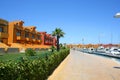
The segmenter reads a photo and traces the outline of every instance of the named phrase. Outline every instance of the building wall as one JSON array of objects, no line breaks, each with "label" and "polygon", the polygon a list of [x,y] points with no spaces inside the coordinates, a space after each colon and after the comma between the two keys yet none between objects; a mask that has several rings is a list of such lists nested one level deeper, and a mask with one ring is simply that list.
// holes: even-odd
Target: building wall
[{"label": "building wall", "polygon": [[[9,22],[8,33],[10,34],[8,38],[8,43],[17,43],[17,35],[16,34],[18,30],[21,31],[22,35],[21,33],[20,39],[21,37],[24,38],[23,35],[24,37],[23,27],[23,23],[25,22],[21,21],[15,21],[13,22]],[[22,39],[21,38],[21,40],[22,40]]]},{"label": "building wall", "polygon": [[41,41],[42,39],[41,45],[45,45],[45,40],[46,32],[40,32],[41,36]]},{"label": "building wall", "polygon": [[[0,23],[0,27],[1,27],[5,28],[3,30],[4,33],[7,33],[5,34],[1,33],[0,31],[0,35],[4,36],[5,37],[1,39],[3,40],[2,41],[6,44],[12,45],[12,43],[18,43],[24,45],[28,44],[33,45],[46,45],[50,46],[52,45],[56,46],[56,38],[51,35],[52,34],[48,34],[45,32],[39,32],[37,31],[35,26],[30,26],[26,27],[22,25],[24,25],[24,22],[22,21],[12,21],[14,22],[9,22],[7,26],[8,27],[5,27],[1,26],[1,21]],[[6,35],[6,38],[5,36]]]},{"label": "building wall", "polygon": [[1,27],[0,36],[0,42],[7,44],[8,44],[8,21],[1,19],[0,20],[0,29]]},{"label": "building wall", "polygon": [[42,43],[40,44],[45,45],[51,45],[56,46],[56,38],[51,35],[52,34],[48,34],[45,32],[39,32],[41,33],[41,37]]},{"label": "building wall", "polygon": [[[41,33],[36,31],[36,27],[34,26],[30,26],[24,27],[23,24],[25,22],[21,21],[16,21],[14,22],[10,22],[9,25],[9,34],[11,34],[9,37],[9,43],[17,43],[26,44],[30,44],[34,45],[35,44],[39,44],[40,46],[41,40],[41,35],[40,37]],[[20,34],[21,35],[16,35],[17,33],[18,31],[18,34],[19,34],[20,31]]]}]

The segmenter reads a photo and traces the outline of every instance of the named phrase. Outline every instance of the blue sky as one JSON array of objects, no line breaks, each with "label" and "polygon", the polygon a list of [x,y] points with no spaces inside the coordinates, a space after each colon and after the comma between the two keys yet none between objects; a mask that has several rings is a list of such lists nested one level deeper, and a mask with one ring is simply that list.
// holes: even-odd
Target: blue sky
[{"label": "blue sky", "polygon": [[82,39],[84,38],[84,43],[87,44],[92,43],[96,44],[100,42],[101,43],[107,44],[108,43],[120,43],[120,18],[114,18],[113,16],[118,12],[120,12],[120,0],[1,0],[1,6],[0,17],[9,21],[22,20],[25,22],[24,26],[32,26],[30,25],[36,26],[38,31],[46,31],[49,33],[50,33],[57,27],[61,28],[66,34],[65,34],[64,38],[61,38],[60,41],[62,43],[72,43],[76,44],[78,43],[82,43]]}]

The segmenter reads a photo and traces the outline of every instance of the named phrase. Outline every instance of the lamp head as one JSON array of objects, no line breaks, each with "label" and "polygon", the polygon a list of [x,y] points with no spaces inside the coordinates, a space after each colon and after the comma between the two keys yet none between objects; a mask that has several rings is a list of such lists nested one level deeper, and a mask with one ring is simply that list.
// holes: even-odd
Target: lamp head
[{"label": "lamp head", "polygon": [[116,18],[120,18],[120,12],[116,13],[114,17]]}]

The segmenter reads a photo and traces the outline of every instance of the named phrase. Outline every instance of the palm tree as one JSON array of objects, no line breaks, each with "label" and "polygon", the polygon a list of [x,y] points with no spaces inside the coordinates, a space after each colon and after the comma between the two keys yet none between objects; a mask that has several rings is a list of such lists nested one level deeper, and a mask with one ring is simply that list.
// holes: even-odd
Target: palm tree
[{"label": "palm tree", "polygon": [[60,39],[62,36],[63,38],[65,33],[61,30],[63,29],[57,28],[52,32],[52,35],[57,37],[57,50],[58,52],[60,48],[59,45],[59,39]]}]

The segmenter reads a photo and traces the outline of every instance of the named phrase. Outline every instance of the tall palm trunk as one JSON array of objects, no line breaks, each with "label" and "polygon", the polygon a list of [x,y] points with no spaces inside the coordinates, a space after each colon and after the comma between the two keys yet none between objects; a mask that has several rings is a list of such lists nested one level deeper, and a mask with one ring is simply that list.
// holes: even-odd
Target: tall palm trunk
[{"label": "tall palm trunk", "polygon": [[59,51],[59,36],[57,36],[57,51]]}]

